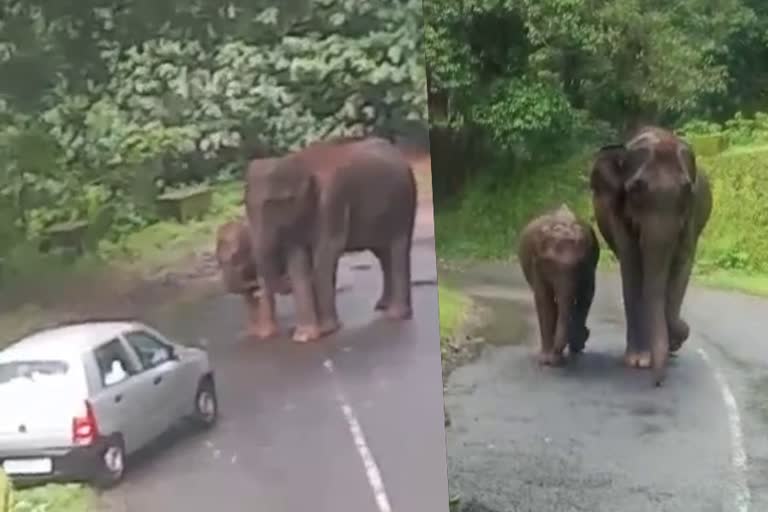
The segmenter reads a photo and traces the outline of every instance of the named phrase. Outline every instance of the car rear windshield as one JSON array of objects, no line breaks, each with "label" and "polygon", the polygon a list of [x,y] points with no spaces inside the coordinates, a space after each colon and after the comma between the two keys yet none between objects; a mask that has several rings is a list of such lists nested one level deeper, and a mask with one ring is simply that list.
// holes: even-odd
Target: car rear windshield
[{"label": "car rear windshield", "polygon": [[0,362],[0,385],[19,379],[27,379],[36,380],[47,377],[60,377],[66,375],[69,369],[69,365],[65,361],[45,360],[38,360],[34,361],[24,361]]}]

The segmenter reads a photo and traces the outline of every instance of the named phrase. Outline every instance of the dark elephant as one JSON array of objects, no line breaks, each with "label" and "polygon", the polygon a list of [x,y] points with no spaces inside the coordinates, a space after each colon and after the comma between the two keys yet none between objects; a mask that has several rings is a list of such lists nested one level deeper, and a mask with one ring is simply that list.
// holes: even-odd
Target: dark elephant
[{"label": "dark elephant", "polygon": [[712,208],[712,195],[707,177],[697,165],[693,150],[672,132],[656,127],[647,127],[640,130],[625,144],[604,147],[597,153],[591,175],[594,211],[600,232],[620,262],[625,312],[627,326],[625,362],[628,366],[643,368],[653,367],[655,383],[659,387],[665,378],[669,353],[678,350],[689,336],[689,326],[679,315],[694,261],[698,240],[710,216]]},{"label": "dark elephant", "polygon": [[533,291],[540,330],[541,343],[540,364],[555,365],[561,362],[564,349],[568,346],[570,354],[578,354],[583,350],[590,333],[586,321],[594,297],[596,268],[598,263],[600,251],[595,232],[589,224],[577,218],[567,206],[563,205],[556,210],[542,215],[530,221],[521,234],[518,251],[519,260],[525,277]]},{"label": "dark elephant", "polygon": [[[217,229],[215,254],[221,273],[224,289],[229,293],[241,295],[245,303],[249,317],[249,331],[258,332],[259,328],[256,316],[260,290],[257,268],[252,255],[248,226],[244,219],[241,218],[224,223]],[[278,292],[282,294],[291,294],[291,287],[284,268],[284,263],[278,262],[278,268],[280,276],[278,283]]]},{"label": "dark elephant", "polygon": [[340,327],[335,302],[337,262],[345,252],[369,250],[379,259],[383,274],[383,291],[375,309],[385,311],[388,317],[403,319],[411,317],[410,256],[416,209],[416,183],[409,163],[394,145],[382,138],[344,138],[316,143],[275,161],[273,165],[250,165],[246,177],[246,207],[255,257],[263,276],[264,300],[259,303],[261,336],[268,337],[276,333],[274,317],[274,295],[277,273],[272,262],[284,259],[292,283],[298,321],[292,338],[297,341],[308,341],[336,331]]}]

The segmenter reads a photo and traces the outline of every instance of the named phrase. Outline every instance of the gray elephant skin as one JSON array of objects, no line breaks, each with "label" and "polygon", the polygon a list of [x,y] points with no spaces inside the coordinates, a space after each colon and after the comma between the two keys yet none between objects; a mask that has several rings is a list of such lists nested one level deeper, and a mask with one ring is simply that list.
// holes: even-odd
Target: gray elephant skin
[{"label": "gray elephant skin", "polygon": [[690,334],[689,325],[679,316],[694,262],[698,240],[710,217],[712,208],[712,194],[707,176],[697,165],[693,150],[680,138],[670,131],[651,126],[640,129],[627,143],[602,147],[595,157],[590,180],[595,216],[599,230],[620,264],[626,323],[626,340],[625,365],[638,368],[653,368],[654,385],[660,386],[666,378],[666,369],[670,353],[679,350]]},{"label": "gray elephant skin", "polygon": [[384,138],[368,137],[364,138],[343,138],[315,143],[285,157],[250,164],[246,176],[246,209],[254,256],[261,273],[262,299],[258,307],[259,338],[267,338],[276,334],[274,295],[279,280],[275,262],[284,260],[292,286],[297,318],[293,339],[302,342],[313,340],[336,331],[340,326],[335,301],[338,260],[346,252],[370,250],[380,263],[383,274],[383,292],[375,308],[384,311],[388,317],[398,319],[410,318],[412,314],[410,257],[417,202],[416,183],[410,164],[396,147]]},{"label": "gray elephant skin", "polygon": [[586,325],[586,320],[595,294],[595,274],[600,252],[595,232],[589,224],[577,218],[567,206],[563,205],[556,210],[547,212],[530,221],[521,233],[518,251],[519,260],[526,280],[533,291],[540,330],[541,350],[538,357],[542,365],[557,365],[561,363],[564,349],[568,346],[570,355],[576,355],[583,350],[590,333]]},{"label": "gray elephant skin", "polygon": [[[260,292],[259,277],[256,265],[251,250],[250,235],[247,223],[242,217],[221,224],[216,232],[215,256],[220,269],[223,287],[226,292],[239,295],[243,298],[249,317],[249,324],[246,333],[253,331],[258,332],[257,319],[256,315]],[[291,293],[291,286],[284,269],[284,263],[278,261],[278,268],[280,275],[278,293],[287,294]]]}]

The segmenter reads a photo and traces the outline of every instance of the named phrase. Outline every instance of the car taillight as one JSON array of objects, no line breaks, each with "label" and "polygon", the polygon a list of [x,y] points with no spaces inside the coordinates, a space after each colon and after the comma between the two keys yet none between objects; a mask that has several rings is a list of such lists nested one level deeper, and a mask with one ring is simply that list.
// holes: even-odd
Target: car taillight
[{"label": "car taillight", "polygon": [[96,418],[91,405],[87,400],[85,403],[85,415],[81,417],[75,417],[73,420],[72,435],[73,443],[76,445],[90,445],[99,435]]}]

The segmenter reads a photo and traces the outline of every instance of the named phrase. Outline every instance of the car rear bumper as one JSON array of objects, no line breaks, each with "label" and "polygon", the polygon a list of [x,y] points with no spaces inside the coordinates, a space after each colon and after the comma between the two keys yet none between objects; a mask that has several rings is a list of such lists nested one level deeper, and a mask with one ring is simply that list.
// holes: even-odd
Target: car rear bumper
[{"label": "car rear bumper", "polygon": [[102,460],[102,454],[106,447],[106,439],[102,439],[88,446],[46,449],[30,451],[0,451],[0,469],[5,460],[14,459],[51,458],[52,464],[52,472],[44,474],[9,474],[15,484],[31,484],[63,481],[88,481],[97,476]]}]

